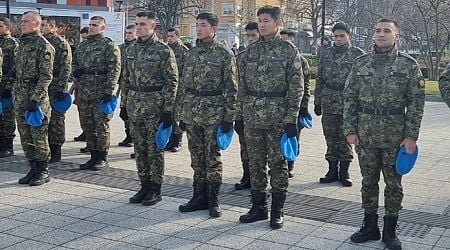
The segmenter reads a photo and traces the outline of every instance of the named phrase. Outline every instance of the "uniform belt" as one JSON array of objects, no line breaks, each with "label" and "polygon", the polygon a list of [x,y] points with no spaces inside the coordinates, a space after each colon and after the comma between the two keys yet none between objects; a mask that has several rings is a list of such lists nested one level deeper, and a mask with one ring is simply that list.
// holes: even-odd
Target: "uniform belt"
[{"label": "uniform belt", "polygon": [[403,115],[405,110],[403,109],[405,108],[378,108],[380,109],[368,108],[360,107],[358,111],[361,113],[379,115]]},{"label": "uniform belt", "polygon": [[88,75],[105,75],[109,72],[106,71],[100,70],[91,71],[87,70],[83,70],[83,74]]},{"label": "uniform belt", "polygon": [[272,92],[254,91],[247,91],[247,94],[251,96],[258,97],[283,97],[287,96],[287,91],[277,92]]},{"label": "uniform belt", "polygon": [[342,91],[345,89],[342,87],[332,86],[326,85],[325,88],[328,89],[336,91]]},{"label": "uniform belt", "polygon": [[204,90],[206,91],[201,91],[189,88],[185,89],[192,94],[196,96],[219,96],[223,94],[223,92],[221,91],[210,91]]},{"label": "uniform belt", "polygon": [[152,92],[161,91],[163,88],[163,86],[150,86],[140,87],[128,86],[127,89],[138,92]]}]

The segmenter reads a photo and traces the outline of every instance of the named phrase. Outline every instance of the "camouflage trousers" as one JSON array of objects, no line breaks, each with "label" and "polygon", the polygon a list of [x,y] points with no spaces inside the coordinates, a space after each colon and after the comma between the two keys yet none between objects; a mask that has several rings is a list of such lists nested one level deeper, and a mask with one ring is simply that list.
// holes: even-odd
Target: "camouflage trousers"
[{"label": "camouflage trousers", "polygon": [[15,136],[15,131],[16,127],[15,118],[14,108],[12,107],[10,108],[3,108],[3,113],[0,117],[0,141],[4,141],[7,139],[13,139]]},{"label": "camouflage trousers", "polygon": [[191,166],[194,171],[193,180],[201,182],[215,182],[222,183],[222,168],[221,153],[216,141],[218,125],[209,125],[187,124],[187,130],[188,146],[191,158]]},{"label": "camouflage trousers", "polygon": [[61,113],[56,111],[52,109],[51,113],[51,117],[48,130],[48,138],[49,144],[58,145],[63,145],[65,141],[65,113]]},{"label": "camouflage trousers", "polygon": [[245,134],[241,135],[239,135],[240,151],[241,162],[244,163],[249,163],[249,158],[248,154],[246,138],[245,139]]},{"label": "camouflage trousers", "polygon": [[155,138],[158,125],[159,117],[130,117],[128,121],[130,125],[130,130],[133,138],[136,163],[139,178],[142,180],[148,180],[154,183],[162,184],[164,172],[164,150],[157,149]]},{"label": "camouflage trousers", "polygon": [[287,163],[280,150],[280,139],[283,132],[282,128],[275,127],[268,129],[261,129],[244,127],[245,135],[247,144],[250,167],[250,171],[251,189],[261,191],[266,191],[268,182],[267,164],[271,173],[270,180],[270,184],[272,188],[272,192],[286,192],[288,187],[288,172]]},{"label": "camouflage trousers", "polygon": [[42,126],[37,127],[33,127],[27,124],[25,118],[25,109],[16,107],[17,126],[20,136],[21,144],[26,158],[29,160],[43,161],[47,161],[49,156],[50,151],[48,141],[48,133],[49,117],[45,116],[43,122]]},{"label": "camouflage trousers", "polygon": [[327,146],[327,151],[325,155],[326,160],[331,161],[352,161],[353,157],[353,153],[351,145],[347,143],[343,130],[343,114],[332,114],[324,113],[322,116],[322,123],[323,131],[325,138]]},{"label": "camouflage trousers", "polygon": [[109,122],[112,118],[112,115],[107,115],[102,112],[99,107],[100,99],[96,99],[94,100],[80,100],[78,107],[80,121],[82,129],[86,134],[86,139],[87,149],[90,151],[94,150],[101,151],[108,151],[110,144],[110,131]]},{"label": "camouflage trousers", "polygon": [[380,179],[380,173],[382,172],[386,186],[384,191],[385,205],[385,214],[387,215],[398,216],[398,212],[402,208],[401,204],[403,197],[403,191],[401,181],[401,175],[398,175],[395,170],[395,164],[398,148],[365,148],[361,146],[357,146],[356,149],[358,155],[362,177],[362,186],[361,190],[362,196],[362,207],[367,212],[372,214],[377,212],[379,199],[379,187],[378,183]]}]

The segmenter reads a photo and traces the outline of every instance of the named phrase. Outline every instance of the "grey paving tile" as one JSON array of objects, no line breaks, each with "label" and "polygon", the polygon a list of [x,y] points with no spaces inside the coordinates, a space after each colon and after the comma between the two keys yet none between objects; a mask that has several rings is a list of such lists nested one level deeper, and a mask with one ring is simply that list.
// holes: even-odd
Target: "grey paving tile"
[{"label": "grey paving tile", "polygon": [[315,231],[319,228],[319,226],[301,223],[293,222],[285,222],[283,228],[279,229],[282,231],[290,232],[292,233],[304,235],[307,235]]},{"label": "grey paving tile", "polygon": [[281,250],[288,249],[292,246],[277,243],[268,241],[258,240],[256,240],[254,241],[245,247],[246,250],[274,250],[272,249]]},{"label": "grey paving tile", "polygon": [[5,248],[12,245],[17,244],[17,243],[25,241],[27,239],[19,237],[7,234],[0,233],[0,248]]},{"label": "grey paving tile", "polygon": [[108,226],[93,232],[90,235],[116,241],[134,233],[137,233],[138,231],[127,228],[114,226]]},{"label": "grey paving tile", "polygon": [[158,222],[156,221],[151,221],[146,219],[135,217],[131,217],[117,223],[118,226],[142,231],[143,230],[149,231],[152,226]]},{"label": "grey paving tile", "polygon": [[337,248],[339,250],[354,250],[369,249],[367,250],[374,249],[378,249],[376,248],[372,248],[367,246],[363,246],[358,244],[354,244],[346,242]]},{"label": "grey paving tile", "polygon": [[113,208],[115,208],[123,205],[123,203],[114,202],[105,200],[99,200],[94,202],[86,204],[83,206],[86,207],[101,210],[107,211]]},{"label": "grey paving tile", "polygon": [[149,210],[152,209],[146,206],[142,206],[141,204],[125,204],[118,207],[113,208],[107,211],[112,212],[127,215],[133,216],[144,212]]},{"label": "grey paving tile", "polygon": [[29,223],[30,222],[34,222],[48,217],[52,216],[52,214],[38,211],[34,210],[29,210],[9,217],[10,219],[19,220]]},{"label": "grey paving tile", "polygon": [[100,200],[88,197],[78,196],[68,194],[64,194],[64,196],[69,196],[58,201],[58,202],[71,205],[80,206],[86,206],[89,204],[95,203],[99,201]]},{"label": "grey paving tile", "polygon": [[25,222],[11,219],[7,218],[1,218],[0,221],[0,232],[6,231],[16,227],[18,227],[26,224]]},{"label": "grey paving tile", "polygon": [[440,247],[445,247],[450,248],[450,237],[442,236],[438,241],[435,246]]},{"label": "grey paving tile", "polygon": [[159,203],[161,203],[162,204],[157,204],[155,208],[161,209],[163,210],[174,211],[178,211],[178,208],[181,203],[168,201],[165,201],[163,197],[163,201]]},{"label": "grey paving tile", "polygon": [[208,244],[204,244],[194,249],[199,250],[226,250],[231,249],[233,248],[229,248],[221,246],[214,245]]},{"label": "grey paving tile", "polygon": [[185,230],[176,234],[175,233],[175,237],[187,239],[200,242],[206,242],[222,233],[220,233],[220,232],[208,230],[200,228],[193,227]]},{"label": "grey paving tile", "polygon": [[31,239],[35,236],[52,231],[54,228],[39,225],[29,223],[31,224],[26,224],[22,226],[13,228],[13,229],[6,231],[9,234],[22,237],[25,238]]},{"label": "grey paving tile", "polygon": [[154,247],[158,249],[181,249],[193,249],[201,245],[202,243],[189,240],[180,238],[172,237],[167,239],[166,239],[156,244]]},{"label": "grey paving tile", "polygon": [[221,220],[213,219],[209,219],[207,220],[202,222],[197,225],[196,226],[196,227],[201,228],[208,230],[210,230],[222,232],[226,231],[239,224],[237,222],[233,222]]},{"label": "grey paving tile", "polygon": [[215,245],[231,248],[236,249],[240,249],[244,247],[254,241],[254,239],[248,237],[242,236],[240,236],[224,233],[210,240],[208,243]]},{"label": "grey paving tile", "polygon": [[125,250],[123,249],[130,250],[141,250],[148,249],[148,248],[131,244],[120,242],[114,242],[114,243],[104,246],[102,246],[102,249],[107,250]]},{"label": "grey paving tile", "polygon": [[145,218],[147,219],[160,221],[165,220],[169,218],[173,217],[179,213],[177,212],[170,211],[158,209],[152,209],[143,212],[135,216]]},{"label": "grey paving tile", "polygon": [[432,234],[442,236],[445,232],[445,230],[447,229],[438,227],[434,227],[430,230],[429,234]]},{"label": "grey paving tile", "polygon": [[168,235],[172,235],[180,232],[184,230],[189,228],[189,226],[184,225],[160,221],[162,222],[158,222],[152,226],[145,229],[144,230],[155,233]]},{"label": "grey paving tile", "polygon": [[150,247],[168,238],[169,236],[154,233],[148,232],[144,232],[140,231],[132,234],[126,237],[121,239],[120,241],[145,247]]},{"label": "grey paving tile", "polygon": [[373,241],[369,241],[364,243],[354,243],[349,240],[348,239],[345,243],[357,246],[360,250],[361,248],[376,249],[383,249],[385,248],[385,244],[380,240]]},{"label": "grey paving tile", "polygon": [[167,219],[170,221],[175,223],[180,224],[191,226],[194,226],[202,222],[207,220],[209,217],[204,214],[204,211],[195,211],[197,212],[187,213],[178,213],[173,216],[173,217]]},{"label": "grey paving tile", "polygon": [[262,227],[251,225],[253,224],[239,224],[235,226],[226,231],[227,234],[230,234],[244,236],[252,238],[258,238],[268,233],[271,230]]},{"label": "grey paving tile", "polygon": [[441,237],[437,235],[430,234],[426,234],[424,238],[412,237],[403,236],[399,236],[400,240],[403,242],[410,242],[428,245],[435,245]]},{"label": "grey paving tile", "polygon": [[27,240],[22,242],[21,242],[11,246],[10,246],[4,249],[7,250],[21,250],[25,249],[42,250],[52,249],[53,248],[57,246],[55,245],[49,244],[41,242],[31,240]]},{"label": "grey paving tile", "polygon": [[223,220],[235,222],[239,220],[239,217],[245,213],[234,211],[229,209],[224,211],[223,210],[222,216],[217,219]]},{"label": "grey paving tile", "polygon": [[309,235],[314,237],[321,238],[329,239],[339,241],[344,241],[346,240],[351,236],[352,232],[348,231],[341,230],[332,228],[324,227],[320,227]]},{"label": "grey paving tile", "polygon": [[100,213],[91,217],[86,218],[86,220],[108,224],[114,225],[118,222],[129,218],[131,217],[129,216],[115,213],[107,212],[102,212],[104,213]]},{"label": "grey paving tile", "polygon": [[52,215],[52,216],[40,220],[35,223],[37,224],[51,227],[58,228],[74,223],[80,220],[81,219],[66,216],[56,215]]},{"label": "grey paving tile", "polygon": [[74,218],[85,219],[85,218],[93,216],[103,212],[102,210],[93,209],[89,208],[82,207],[78,207],[76,208],[62,213],[59,215],[74,217]]},{"label": "grey paving tile", "polygon": [[318,250],[324,249],[322,250],[337,249],[341,244],[342,246],[343,242],[326,239],[309,236],[308,236],[300,240],[296,245],[296,246],[313,249],[320,249]]},{"label": "grey paving tile", "polygon": [[73,209],[77,207],[76,206],[62,203],[52,202],[50,204],[39,207],[39,211],[44,212],[55,214],[59,214]]},{"label": "grey paving tile", "polygon": [[80,221],[68,225],[61,228],[63,230],[84,234],[88,234],[101,229],[107,226],[106,224],[102,224],[97,222],[93,222],[84,220],[80,220]]},{"label": "grey paving tile", "polygon": [[283,231],[277,230],[272,230],[267,233],[258,239],[263,240],[271,242],[284,244],[289,245],[294,245],[299,241],[305,237],[307,237],[305,235],[301,235]]},{"label": "grey paving tile", "polygon": [[36,240],[56,245],[61,245],[83,236],[83,234],[68,231],[57,229],[50,232],[43,234],[36,238]]},{"label": "grey paving tile", "polygon": [[113,243],[113,241],[88,235],[89,236],[84,236],[76,239],[67,243],[61,246],[76,249],[96,249],[101,248],[106,245]]},{"label": "grey paving tile", "polygon": [[24,212],[28,210],[28,209],[20,207],[7,205],[3,204],[1,204],[0,207],[0,218],[3,218]]}]

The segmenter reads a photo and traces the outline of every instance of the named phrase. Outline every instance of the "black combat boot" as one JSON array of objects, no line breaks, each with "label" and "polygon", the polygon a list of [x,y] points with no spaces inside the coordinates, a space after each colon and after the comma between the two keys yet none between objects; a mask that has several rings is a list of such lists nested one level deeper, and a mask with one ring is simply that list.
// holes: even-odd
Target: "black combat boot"
[{"label": "black combat boot", "polygon": [[50,179],[48,171],[48,161],[36,161],[36,173],[29,183],[30,186],[39,186],[44,184],[50,181]]},{"label": "black combat boot", "polygon": [[287,194],[286,193],[278,192],[273,192],[272,195],[272,201],[270,215],[271,213],[270,223],[270,227],[273,229],[279,229],[283,227],[284,222],[283,209]]},{"label": "black combat boot", "polygon": [[161,193],[161,184],[151,182],[150,185],[149,191],[146,195],[142,201],[142,205],[147,206],[151,206],[156,204],[162,200]]},{"label": "black combat boot", "polygon": [[60,162],[61,160],[61,145],[54,144],[50,144],[50,149],[51,157],[49,161],[50,165],[52,163]]},{"label": "black combat boot", "polygon": [[179,206],[179,211],[182,212],[191,212],[199,210],[205,210],[209,208],[208,203],[207,191],[207,187],[206,182],[199,182],[194,180],[193,185],[193,196],[188,202],[184,204]]},{"label": "black combat boot", "polygon": [[288,178],[293,178],[294,176],[294,163],[296,162],[292,161],[288,161]]},{"label": "black combat boot", "polygon": [[108,152],[106,151],[97,151],[97,156],[98,154],[97,161],[91,168],[91,169],[95,171],[99,171],[104,169],[110,166],[107,160],[107,156]]},{"label": "black combat boot", "polygon": [[171,148],[169,149],[170,151],[176,153],[174,152],[179,152],[182,148],[182,134],[173,134],[173,144]]},{"label": "black combat boot", "polygon": [[135,153],[131,153],[133,154],[130,154],[130,158],[135,159],[135,155],[136,157]]},{"label": "black combat boot", "polygon": [[251,194],[252,206],[248,213],[241,216],[240,215],[239,221],[242,223],[252,223],[257,221],[264,220],[268,219],[267,195],[267,194],[264,190],[263,192],[255,190],[251,190]]},{"label": "black combat boot", "polygon": [[141,203],[145,196],[146,196],[150,189],[150,180],[142,180],[141,178],[141,189],[133,196],[129,199],[129,202],[132,203]]},{"label": "black combat boot", "polygon": [[132,140],[131,134],[129,129],[126,129],[125,131],[126,135],[125,139],[117,144],[119,145],[118,146],[126,147],[130,147],[134,146],[132,144],[133,141]]},{"label": "black combat boot", "polygon": [[9,138],[7,138],[2,143],[0,151],[0,158],[8,157],[10,156],[14,156],[13,143],[13,139]]},{"label": "black combat boot", "polygon": [[397,236],[397,229],[398,225],[397,224],[398,220],[398,216],[386,216],[388,215],[384,216],[384,225],[383,229],[382,240],[385,244],[387,249],[394,250],[401,250],[402,246],[401,242]]},{"label": "black combat boot", "polygon": [[328,161],[329,163],[329,169],[325,176],[320,178],[320,183],[329,183],[333,182],[338,181],[338,161]]},{"label": "black combat boot", "polygon": [[378,215],[376,214],[371,214],[365,213],[363,224],[361,228],[350,237],[350,240],[355,243],[362,243],[366,242],[370,240],[378,240],[381,238],[380,233],[380,231],[378,227]]},{"label": "black combat boot", "polygon": [[75,137],[74,136],[74,141],[86,141],[86,133],[83,131],[79,136]]},{"label": "black combat boot", "polygon": [[35,160],[31,160],[29,161],[30,167],[30,169],[28,173],[23,177],[18,180],[18,183],[21,184],[29,184],[29,183],[33,178],[36,174],[36,162]]},{"label": "black combat boot", "polygon": [[352,185],[352,181],[350,178],[348,170],[349,170],[350,162],[351,161],[340,161],[339,168],[339,179],[343,186],[347,187],[351,187]]},{"label": "black combat boot", "polygon": [[208,192],[208,201],[209,211],[209,215],[214,218],[221,217],[222,213],[219,202],[219,195],[221,184],[222,183],[216,182],[208,182],[208,188],[207,186]]},{"label": "black combat boot", "polygon": [[82,148],[80,148],[80,152],[82,153],[86,153],[90,152],[87,148],[87,146],[86,146]]},{"label": "black combat boot", "polygon": [[90,152],[91,158],[85,163],[80,165],[80,170],[84,170],[91,169],[98,160],[98,151],[94,150],[91,150]]},{"label": "black combat boot", "polygon": [[248,189],[251,187],[250,180],[250,176],[249,163],[247,162],[245,162],[242,164],[243,168],[243,176],[241,179],[239,183],[235,183],[235,190],[239,190]]}]

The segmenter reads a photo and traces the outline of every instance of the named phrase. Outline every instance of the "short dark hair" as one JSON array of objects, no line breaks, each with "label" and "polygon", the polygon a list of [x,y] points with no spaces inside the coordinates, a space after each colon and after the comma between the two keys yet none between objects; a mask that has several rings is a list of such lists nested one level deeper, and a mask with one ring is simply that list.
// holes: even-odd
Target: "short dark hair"
[{"label": "short dark hair", "polygon": [[0,17],[0,22],[3,22],[5,26],[9,28],[10,30],[11,28],[11,22],[9,18],[4,17]]},{"label": "short dark hair", "polygon": [[89,31],[89,27],[84,27],[80,30],[80,34],[88,33]]},{"label": "short dark hair", "polygon": [[266,5],[261,7],[260,7],[257,12],[257,16],[261,15],[262,14],[268,14],[276,21],[280,20],[281,18],[281,9],[278,7],[276,6]]},{"label": "short dark hair", "polygon": [[333,27],[332,30],[333,34],[336,30],[342,30],[346,32],[346,33],[350,35],[351,33],[350,28],[347,24],[342,22],[340,22],[336,23]]},{"label": "short dark hair", "polygon": [[142,12],[138,12],[136,15],[136,17],[147,17],[148,19],[155,20],[156,18],[156,14],[153,12],[148,11],[144,11]]},{"label": "short dark hair", "polygon": [[174,33],[178,36],[180,36],[180,30],[177,28],[171,27],[173,28],[170,28],[169,27],[168,32],[176,32]]},{"label": "short dark hair", "polygon": [[397,21],[396,21],[393,19],[385,18],[380,19],[377,23],[377,24],[380,23],[390,23],[394,24],[394,26],[398,29],[399,29],[399,25],[398,25]]},{"label": "short dark hair", "polygon": [[104,18],[101,16],[94,16],[90,18],[90,20],[94,20],[101,21],[106,25],[106,21],[105,18]]},{"label": "short dark hair", "polygon": [[287,29],[285,29],[281,31],[280,34],[281,35],[287,35],[289,37],[295,37],[295,32],[291,30]]},{"label": "short dark hair", "polygon": [[133,24],[129,24],[131,25],[126,26],[126,29],[135,29],[135,25]]},{"label": "short dark hair", "polygon": [[249,22],[245,27],[246,32],[248,30],[258,30],[259,32],[258,27],[258,23],[254,22]]},{"label": "short dark hair", "polygon": [[203,20],[207,20],[210,25],[213,26],[217,27],[219,23],[219,19],[215,14],[208,12],[205,12],[201,13],[197,16],[196,20],[203,19]]},{"label": "short dark hair", "polygon": [[46,23],[50,23],[55,25],[56,27],[56,19],[54,17],[50,16],[42,16],[42,20],[44,21],[44,20],[48,22]]}]

